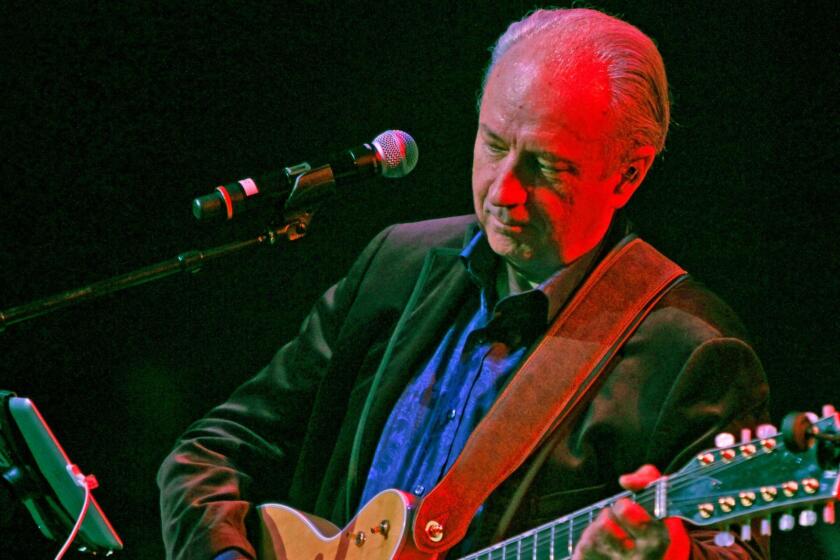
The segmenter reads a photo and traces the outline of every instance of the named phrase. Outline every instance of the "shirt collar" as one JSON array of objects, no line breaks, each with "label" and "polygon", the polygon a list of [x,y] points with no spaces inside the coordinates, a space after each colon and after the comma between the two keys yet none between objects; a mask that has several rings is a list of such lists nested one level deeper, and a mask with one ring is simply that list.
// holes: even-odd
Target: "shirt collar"
[{"label": "shirt collar", "polygon": [[466,269],[473,281],[482,289],[494,290],[494,284],[497,267],[500,259],[492,250],[483,231],[478,230],[460,253],[460,257]]},{"label": "shirt collar", "polygon": [[553,319],[594,263],[595,258],[600,252],[601,244],[572,263],[560,269],[547,279],[532,289],[520,290],[516,286],[528,286],[528,281],[521,277],[515,278],[516,272],[493,252],[483,231],[479,230],[467,244],[459,255],[473,281],[486,293],[491,294],[491,301],[496,301],[495,281],[500,266],[504,266],[512,297],[522,293],[537,292],[542,294],[547,303],[545,319],[547,323]]}]

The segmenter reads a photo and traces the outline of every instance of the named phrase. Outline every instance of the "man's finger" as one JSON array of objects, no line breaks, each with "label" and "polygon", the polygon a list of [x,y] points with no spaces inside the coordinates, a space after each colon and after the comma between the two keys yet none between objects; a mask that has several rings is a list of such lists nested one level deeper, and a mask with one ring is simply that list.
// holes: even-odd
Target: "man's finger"
[{"label": "man's finger", "polygon": [[647,464],[640,467],[635,472],[623,475],[619,479],[619,484],[627,490],[635,492],[642,490],[649,484],[660,477],[661,473],[655,465]]},{"label": "man's finger", "polygon": [[633,538],[637,538],[650,528],[652,518],[644,508],[628,499],[621,499],[612,506],[611,510],[614,521],[627,533]]},{"label": "man's finger", "polygon": [[609,508],[604,508],[593,522],[583,533],[572,557],[576,560],[595,560],[603,558],[614,558],[623,556],[626,552],[635,548],[635,543],[632,538],[615,519]]},{"label": "man's finger", "polygon": [[612,518],[629,535],[632,547],[625,547],[629,550],[636,549],[634,557],[645,558],[658,558],[667,550],[670,540],[669,529],[664,522],[653,519],[649,513],[641,506],[627,499],[621,499],[610,508]]}]

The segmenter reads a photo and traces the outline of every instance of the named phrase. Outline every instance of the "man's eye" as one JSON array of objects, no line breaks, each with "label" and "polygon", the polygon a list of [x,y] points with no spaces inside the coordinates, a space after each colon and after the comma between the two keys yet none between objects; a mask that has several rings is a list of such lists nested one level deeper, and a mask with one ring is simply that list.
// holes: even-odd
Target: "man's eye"
[{"label": "man's eye", "polygon": [[558,176],[567,171],[569,169],[562,168],[558,168],[554,166],[544,165],[540,166],[541,173],[545,176],[549,178],[553,178]]},{"label": "man's eye", "polygon": [[538,162],[540,173],[544,176],[552,179],[564,174],[575,174],[574,168],[564,165],[558,166],[549,162],[542,163]]},{"label": "man's eye", "polygon": [[500,145],[490,144],[486,144],[486,147],[489,152],[493,154],[502,154],[506,152],[507,151],[505,147]]}]

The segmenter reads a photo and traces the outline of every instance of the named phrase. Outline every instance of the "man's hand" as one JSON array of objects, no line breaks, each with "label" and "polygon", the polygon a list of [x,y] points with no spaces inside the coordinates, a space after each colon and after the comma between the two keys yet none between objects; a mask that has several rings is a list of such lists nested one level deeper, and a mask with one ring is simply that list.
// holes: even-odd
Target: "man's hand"
[{"label": "man's hand", "polygon": [[[626,498],[620,500],[610,508],[605,508],[584,532],[574,552],[573,560],[604,559],[622,559],[645,560],[650,559],[683,560],[688,558],[690,549],[688,535],[681,520],[674,518],[666,519],[662,521],[652,518],[645,509]],[[622,487],[633,492],[637,492],[662,475],[654,465],[644,465],[633,473],[621,476],[619,482]]]}]

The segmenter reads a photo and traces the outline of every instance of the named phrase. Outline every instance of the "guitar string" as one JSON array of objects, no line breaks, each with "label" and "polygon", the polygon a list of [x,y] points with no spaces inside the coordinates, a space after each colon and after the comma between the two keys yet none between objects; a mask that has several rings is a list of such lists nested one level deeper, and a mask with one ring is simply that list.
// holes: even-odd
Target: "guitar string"
[{"label": "guitar string", "polygon": [[[533,530],[527,534],[519,535],[498,543],[489,549],[470,554],[463,560],[493,560],[495,553],[501,553],[499,560],[508,560],[508,546],[516,545],[518,552],[514,552],[516,558],[522,557],[521,550],[523,546],[530,550],[530,554],[526,554],[526,558],[533,557],[535,547],[538,558],[542,557],[542,552],[551,552],[553,540],[555,544],[554,552],[565,554],[568,550],[568,535],[572,534],[572,545],[575,546],[583,532],[591,522],[591,513],[612,505],[620,499],[632,495],[626,492],[599,503],[604,505],[594,505],[572,514],[570,518],[564,521],[555,521]],[[710,476],[740,465],[755,458],[783,451],[784,447],[780,446],[765,454],[746,457],[740,455],[728,462],[720,462],[701,471],[695,470],[675,473],[668,478],[667,489],[672,492],[693,485],[698,473],[706,476]],[[632,496],[636,502],[648,502],[655,499],[656,485],[645,489]],[[697,498],[668,498],[668,504],[673,504],[698,502]],[[753,518],[770,507],[765,507],[757,512],[745,512],[737,517],[748,519]],[[732,494],[732,491],[710,494],[704,499],[711,499]],[[552,533],[552,529],[562,525],[567,525],[562,529]],[[555,553],[555,560],[566,560],[569,556],[558,557]],[[771,504],[771,508],[782,507],[782,504]],[[822,499],[814,497],[814,501]]]},{"label": "guitar string", "polygon": [[[555,541],[560,537],[564,545],[561,550],[567,550],[568,536],[569,531],[573,536],[573,544],[577,543],[577,538],[590,523],[590,513],[610,506],[623,497],[630,497],[630,493],[626,492],[609,498],[603,506],[594,505],[572,514],[572,517],[564,521],[553,522],[529,534],[516,536],[496,544],[492,550],[475,552],[478,556],[471,555],[464,558],[469,559],[481,560],[481,554],[489,554],[530,538],[535,538],[538,553],[547,547],[550,551],[551,539],[551,528],[561,525],[568,525],[563,530],[556,532]],[[692,485],[699,471],[693,470],[686,472],[678,472],[668,477],[667,489],[672,492]],[[739,456],[729,462],[720,462],[701,471],[703,475],[710,476],[740,465],[754,458]],[[636,502],[647,502],[655,500],[656,485],[644,489],[632,496]],[[695,498],[669,499],[670,504],[697,502]],[[730,494],[730,491],[709,495],[708,498],[713,498]],[[502,560],[508,555],[504,551]],[[773,451],[782,450],[778,448]]]},{"label": "guitar string", "polygon": [[[558,541],[556,536],[552,539],[551,529],[565,524],[569,527],[554,533],[560,536],[564,545],[562,549],[567,550],[567,540],[568,532],[572,533],[573,544],[591,522],[591,512],[610,506],[623,497],[630,496],[630,493],[623,493],[603,501],[603,505],[594,505],[572,514],[568,520],[552,522],[525,535],[520,535],[498,543],[491,549],[477,552],[465,558],[480,560],[483,554],[491,554],[501,550],[505,559],[507,556],[506,547],[523,542],[529,538],[533,539],[532,548],[535,544],[539,553],[547,546],[550,551],[551,540]],[[667,491],[676,491],[692,485],[697,477],[698,472],[706,476],[714,475],[759,457],[783,451],[784,447],[780,446],[765,454],[746,457],[741,455],[728,462],[720,462],[701,471],[696,469],[685,472],[678,472],[668,477]],[[633,496],[636,502],[646,502],[655,498],[656,485],[642,490]],[[698,502],[696,498],[669,498],[667,503],[672,504]],[[720,492],[708,495],[705,499],[711,499],[731,494],[731,492]],[[746,512],[741,517],[756,517]],[[754,444],[761,441],[757,439],[750,442]],[[775,504],[770,507],[780,507]],[[766,507],[760,511],[766,511]]]},{"label": "guitar string", "polygon": [[[595,510],[599,511],[612,505],[623,497],[633,497],[637,503],[652,502],[656,495],[656,485],[644,489],[634,495],[628,492],[619,494],[599,503],[604,505],[594,505],[571,514],[570,518],[563,521],[556,521],[523,535],[519,535],[498,543],[489,549],[477,552],[465,557],[465,560],[470,559],[480,560],[484,557],[491,560],[496,552],[502,553],[501,560],[507,559],[507,547],[521,543],[532,538],[536,545],[538,555],[543,552],[551,552],[551,542],[560,543],[559,550],[568,552],[568,534],[572,533],[572,546],[576,545],[579,537],[591,522],[592,514]],[[698,471],[693,470],[686,472],[677,472],[667,478],[668,490],[678,490],[692,485]],[[728,463],[721,462],[702,471],[703,475],[710,476],[744,463],[751,458],[740,457]],[[668,499],[671,504],[698,501],[695,499]],[[553,539],[551,530],[565,524],[562,530],[554,532]],[[708,500],[713,498],[727,493],[709,495]],[[531,555],[535,544],[531,544]]]},{"label": "guitar string", "polygon": [[[525,539],[535,537],[530,543],[526,543],[515,550],[511,550],[499,543],[490,549],[486,549],[465,556],[460,560],[491,560],[496,559],[505,560],[512,554],[512,558],[521,558],[528,559],[533,558],[535,547],[538,559],[545,559],[551,557],[552,541],[551,535],[536,534],[525,537]],[[569,559],[568,548],[568,532],[557,533],[554,538],[553,559],[558,560]],[[582,532],[575,527],[573,538],[573,545],[576,545]],[[516,543],[507,543],[508,546]]]},{"label": "guitar string", "polygon": [[[581,535],[590,522],[589,512],[598,509],[604,509],[592,506],[575,514],[569,519],[562,522],[554,522],[533,530],[529,534],[517,536],[497,543],[488,549],[472,553],[461,560],[480,560],[485,559],[492,560],[497,552],[504,555],[498,558],[504,559],[508,558],[507,547],[532,539],[532,544],[524,544],[531,547],[531,556],[526,555],[525,558],[530,558],[533,554],[534,541],[535,542],[538,554],[544,552],[550,552],[552,540],[555,544],[555,560],[561,560],[557,553],[565,554],[568,550],[569,538],[569,533],[572,532],[572,546],[576,545]],[[613,502],[623,496],[629,496],[631,493],[625,492],[609,500]],[[565,525],[561,530],[552,532],[552,527],[556,529],[559,525]],[[563,559],[570,556],[562,556]],[[539,554],[538,558],[544,557]]]}]

